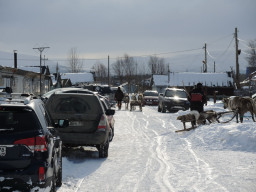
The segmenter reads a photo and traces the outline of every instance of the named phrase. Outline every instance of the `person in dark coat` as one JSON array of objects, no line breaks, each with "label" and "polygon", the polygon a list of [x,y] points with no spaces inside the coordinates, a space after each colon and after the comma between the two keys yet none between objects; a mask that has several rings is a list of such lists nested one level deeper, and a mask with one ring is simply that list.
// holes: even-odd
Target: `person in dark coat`
[{"label": "person in dark coat", "polygon": [[188,100],[190,101],[190,109],[191,111],[194,110],[198,111],[199,113],[204,111],[204,104],[206,104],[206,97],[204,93],[202,84],[200,83],[198,83],[195,88],[191,91],[189,92],[189,96]]},{"label": "person in dark coat", "polygon": [[115,94],[115,99],[117,102],[119,110],[120,108],[121,110],[122,100],[124,98],[124,94],[120,88],[119,86]]}]

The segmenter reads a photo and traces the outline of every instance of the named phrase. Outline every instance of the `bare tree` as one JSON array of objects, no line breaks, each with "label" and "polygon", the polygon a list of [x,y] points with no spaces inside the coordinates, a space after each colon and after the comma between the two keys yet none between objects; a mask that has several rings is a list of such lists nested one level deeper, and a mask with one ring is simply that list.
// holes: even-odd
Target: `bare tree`
[{"label": "bare tree", "polygon": [[168,64],[166,64],[164,58],[160,58],[156,56],[151,56],[148,63],[148,66],[151,70],[152,74],[161,74],[159,75],[167,74],[168,70]]},{"label": "bare tree", "polygon": [[97,64],[96,62],[92,68],[94,70],[96,79],[102,83],[105,83],[107,79],[107,69],[105,65],[99,62]]},{"label": "bare tree", "polygon": [[112,66],[114,72],[119,79],[120,84],[122,84],[125,80],[128,84],[130,88],[130,85],[134,79],[136,70],[136,63],[133,58],[134,57],[131,57],[127,54],[126,54],[122,57],[124,58],[118,58],[117,60]]},{"label": "bare tree", "polygon": [[247,53],[246,59],[248,62],[248,66],[251,67],[256,67],[256,40],[251,40],[248,44],[249,50],[245,52]]},{"label": "bare tree", "polygon": [[127,54],[125,54],[123,59],[122,60],[123,65],[124,67],[126,80],[129,81],[131,81],[132,76],[134,76],[136,71],[136,63],[133,58],[134,57],[131,57]]},{"label": "bare tree", "polygon": [[124,68],[123,63],[121,58],[118,58],[116,62],[113,64],[112,63],[112,68],[114,72],[118,79],[119,79],[121,85],[123,83],[124,75]]},{"label": "bare tree", "polygon": [[75,48],[71,48],[69,53],[68,56],[68,62],[70,69],[69,71],[72,73],[77,73],[82,71],[82,68],[83,64],[81,60],[80,62],[79,56],[77,52],[77,49]]}]

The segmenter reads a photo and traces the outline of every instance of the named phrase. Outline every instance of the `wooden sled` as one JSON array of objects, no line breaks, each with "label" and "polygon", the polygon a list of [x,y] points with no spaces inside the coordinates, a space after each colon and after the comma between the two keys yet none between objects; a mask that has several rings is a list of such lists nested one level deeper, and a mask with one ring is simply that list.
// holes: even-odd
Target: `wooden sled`
[{"label": "wooden sled", "polygon": [[189,131],[197,128],[197,126],[195,126],[193,127],[179,130],[174,131],[176,132],[180,132]]}]

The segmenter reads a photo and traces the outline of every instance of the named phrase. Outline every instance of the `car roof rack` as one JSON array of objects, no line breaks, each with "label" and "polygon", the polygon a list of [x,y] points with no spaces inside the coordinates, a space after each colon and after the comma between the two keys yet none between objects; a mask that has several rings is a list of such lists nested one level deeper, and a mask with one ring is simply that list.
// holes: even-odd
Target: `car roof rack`
[{"label": "car roof rack", "polygon": [[32,96],[34,95],[26,94],[22,94],[20,95],[27,98],[18,98],[20,99],[10,97],[6,98],[7,99],[2,102],[13,103],[24,103],[25,105],[29,104],[31,100],[35,99],[37,97]]}]

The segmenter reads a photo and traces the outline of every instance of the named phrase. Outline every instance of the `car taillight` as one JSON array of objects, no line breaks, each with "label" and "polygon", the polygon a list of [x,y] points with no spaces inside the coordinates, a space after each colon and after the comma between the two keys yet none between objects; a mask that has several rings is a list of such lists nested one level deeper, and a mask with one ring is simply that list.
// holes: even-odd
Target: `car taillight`
[{"label": "car taillight", "polygon": [[39,173],[38,177],[39,181],[41,181],[45,180],[45,171],[44,167],[39,167]]},{"label": "car taillight", "polygon": [[106,129],[106,125],[107,121],[104,115],[102,115],[100,121],[98,125],[98,130],[105,130]]},{"label": "car taillight", "polygon": [[36,151],[40,151],[42,152],[47,151],[47,144],[45,138],[45,136],[38,136],[36,137],[23,139],[15,141],[14,144],[19,144],[28,146],[31,150],[32,152]]}]

